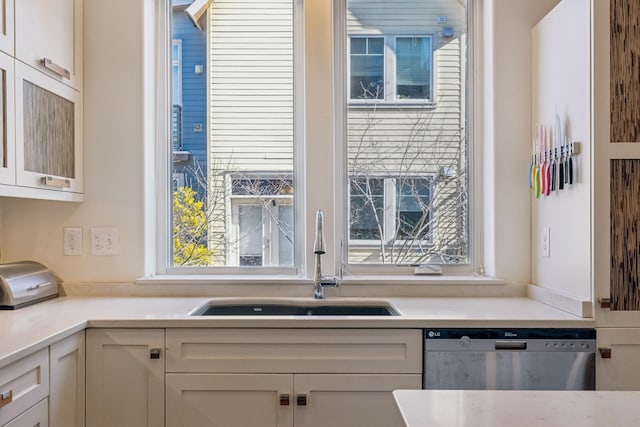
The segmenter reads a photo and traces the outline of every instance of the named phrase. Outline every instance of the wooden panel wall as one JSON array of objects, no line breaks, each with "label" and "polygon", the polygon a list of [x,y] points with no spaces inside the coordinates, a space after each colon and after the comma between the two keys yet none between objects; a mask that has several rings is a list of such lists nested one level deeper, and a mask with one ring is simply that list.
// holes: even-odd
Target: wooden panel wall
[{"label": "wooden panel wall", "polygon": [[610,0],[611,16],[611,51],[610,55],[611,79],[611,142],[640,142],[640,0]]},{"label": "wooden panel wall", "polygon": [[611,159],[611,290],[612,310],[640,310],[640,291],[639,287],[640,277],[640,159]]}]

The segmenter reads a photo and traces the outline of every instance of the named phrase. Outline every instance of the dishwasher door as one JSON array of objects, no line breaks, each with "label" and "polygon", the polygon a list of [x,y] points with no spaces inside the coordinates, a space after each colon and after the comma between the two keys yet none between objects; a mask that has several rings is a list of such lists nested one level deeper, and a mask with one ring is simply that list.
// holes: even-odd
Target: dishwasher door
[{"label": "dishwasher door", "polygon": [[505,390],[595,390],[595,329],[429,329],[425,331],[424,374],[424,389]]}]

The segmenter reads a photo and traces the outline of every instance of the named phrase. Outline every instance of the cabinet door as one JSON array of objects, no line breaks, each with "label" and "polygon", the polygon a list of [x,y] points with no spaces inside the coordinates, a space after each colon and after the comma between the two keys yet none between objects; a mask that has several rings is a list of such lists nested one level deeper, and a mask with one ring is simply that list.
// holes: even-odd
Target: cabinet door
[{"label": "cabinet door", "polygon": [[166,415],[167,427],[199,427],[203,426],[214,427],[293,427],[292,395],[293,387],[293,376],[289,374],[166,374]]},{"label": "cabinet door", "polygon": [[86,422],[88,427],[160,427],[164,425],[164,329],[87,329],[86,362]]},{"label": "cabinet door", "polygon": [[5,427],[48,427],[48,399],[45,399],[40,402],[20,415],[12,421],[5,425]]},{"label": "cabinet door", "polygon": [[82,88],[82,82],[83,18],[83,0],[18,0],[15,5],[15,56],[23,62],[37,69],[46,73],[59,81],[79,90]]},{"label": "cabinet door", "polygon": [[596,356],[596,390],[633,390],[640,391],[640,328],[597,328],[597,345],[599,352]]},{"label": "cabinet door", "polygon": [[8,402],[4,399],[3,404],[0,408],[0,425],[4,425],[10,420],[23,413],[40,401],[48,396],[49,392],[49,352],[48,347],[36,352],[0,369],[0,393],[7,396]]},{"label": "cabinet door", "polygon": [[4,53],[0,53],[0,184],[5,184],[14,185],[16,180],[15,173],[15,109],[14,86],[14,59]]},{"label": "cabinet door", "polygon": [[0,49],[12,56],[14,55],[14,0],[5,0],[0,3]]},{"label": "cabinet door", "polygon": [[84,419],[85,409],[85,333],[82,331],[50,346],[50,413],[49,426],[54,427],[81,427],[85,425]]},{"label": "cabinet door", "polygon": [[83,189],[82,177],[83,169],[82,160],[83,156],[82,125],[82,99],[80,93],[17,61],[16,66],[16,154],[17,184],[21,186],[55,190],[74,193],[82,193]]},{"label": "cabinet door", "polygon": [[293,400],[296,405],[294,415],[296,427],[321,427],[325,426],[338,427],[403,427],[404,423],[393,398],[392,391],[398,389],[421,389],[421,375],[409,374],[400,375],[388,374],[359,374],[351,375],[295,374],[294,383],[295,396]]}]

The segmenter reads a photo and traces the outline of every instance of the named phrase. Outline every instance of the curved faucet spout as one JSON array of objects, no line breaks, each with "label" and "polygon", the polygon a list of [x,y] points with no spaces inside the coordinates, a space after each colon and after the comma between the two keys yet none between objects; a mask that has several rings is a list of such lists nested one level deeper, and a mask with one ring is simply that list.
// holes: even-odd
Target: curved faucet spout
[{"label": "curved faucet spout", "polygon": [[324,299],[324,287],[330,286],[335,287],[341,286],[337,277],[327,276],[322,275],[322,255],[326,253],[326,250],[323,227],[323,213],[321,209],[316,212],[316,220],[315,237],[313,247],[313,252],[315,256],[314,281],[314,298],[319,299]]}]

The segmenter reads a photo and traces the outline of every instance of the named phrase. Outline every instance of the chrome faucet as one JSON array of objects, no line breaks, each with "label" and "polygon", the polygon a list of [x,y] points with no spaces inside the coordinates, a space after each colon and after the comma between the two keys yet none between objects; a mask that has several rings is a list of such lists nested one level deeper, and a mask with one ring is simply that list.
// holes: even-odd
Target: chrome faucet
[{"label": "chrome faucet", "polygon": [[322,265],[321,258],[326,252],[323,228],[323,213],[321,209],[316,212],[316,217],[315,238],[313,246],[313,252],[315,256],[314,288],[314,299],[324,299],[324,287],[340,287],[340,282],[336,277],[330,276],[323,276],[322,271]]}]

